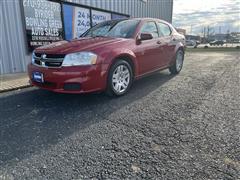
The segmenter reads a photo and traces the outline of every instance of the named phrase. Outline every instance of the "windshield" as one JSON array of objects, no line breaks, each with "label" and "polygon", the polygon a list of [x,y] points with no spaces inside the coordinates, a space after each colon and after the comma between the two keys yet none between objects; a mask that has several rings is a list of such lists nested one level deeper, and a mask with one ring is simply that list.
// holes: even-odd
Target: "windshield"
[{"label": "windshield", "polygon": [[139,22],[139,20],[116,20],[112,21],[107,21],[99,24],[90,29],[81,36],[83,37],[111,37],[128,38],[132,38],[136,28]]}]

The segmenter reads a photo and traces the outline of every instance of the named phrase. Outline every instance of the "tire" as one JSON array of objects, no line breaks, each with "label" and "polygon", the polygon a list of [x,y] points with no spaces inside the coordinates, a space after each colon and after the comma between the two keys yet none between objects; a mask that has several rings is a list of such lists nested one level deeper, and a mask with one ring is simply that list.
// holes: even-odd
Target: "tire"
[{"label": "tire", "polygon": [[112,96],[121,96],[127,93],[129,90],[132,84],[133,80],[133,71],[131,66],[127,61],[119,59],[112,65],[109,71],[107,82],[107,87],[106,91],[107,95]]},{"label": "tire", "polygon": [[[175,57],[175,61],[173,65],[169,68],[169,70],[171,74],[177,74],[182,70],[184,58],[184,52],[182,50],[178,50]],[[181,59],[177,59],[179,58],[181,57]]]}]

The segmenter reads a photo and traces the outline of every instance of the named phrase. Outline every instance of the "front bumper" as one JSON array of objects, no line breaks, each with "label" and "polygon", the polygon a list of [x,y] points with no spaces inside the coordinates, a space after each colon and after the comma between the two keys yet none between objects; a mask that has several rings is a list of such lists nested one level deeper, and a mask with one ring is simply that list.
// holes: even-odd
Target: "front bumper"
[{"label": "front bumper", "polygon": [[[35,86],[52,91],[62,93],[85,93],[99,91],[103,91],[106,87],[107,75],[106,70],[106,66],[100,64],[88,66],[63,67],[59,68],[49,68],[36,66],[29,63],[28,68],[28,74],[30,79],[30,83],[34,86]],[[44,82],[42,83],[37,82],[33,80],[33,72],[39,72],[43,74]]]}]

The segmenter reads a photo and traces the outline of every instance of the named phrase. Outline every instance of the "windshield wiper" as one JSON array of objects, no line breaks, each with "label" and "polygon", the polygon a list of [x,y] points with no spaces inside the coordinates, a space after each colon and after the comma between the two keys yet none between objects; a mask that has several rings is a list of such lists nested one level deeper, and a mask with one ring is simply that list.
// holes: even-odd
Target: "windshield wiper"
[{"label": "windshield wiper", "polygon": [[94,35],[96,36],[91,36],[94,37],[107,37],[103,35]]}]

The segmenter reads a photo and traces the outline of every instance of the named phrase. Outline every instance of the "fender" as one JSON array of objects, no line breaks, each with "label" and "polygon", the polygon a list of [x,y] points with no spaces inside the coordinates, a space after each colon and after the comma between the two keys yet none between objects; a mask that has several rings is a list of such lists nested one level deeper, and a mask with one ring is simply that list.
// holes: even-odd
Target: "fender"
[{"label": "fender", "polygon": [[132,63],[134,67],[133,66],[134,70],[133,68],[134,74],[135,76],[138,75],[139,71],[138,72],[138,68],[139,70],[138,65],[139,67],[136,56],[133,51],[130,50],[125,48],[116,48],[118,49],[113,49],[109,54],[107,58],[104,63],[110,64],[109,69],[108,67],[108,72],[111,66],[115,61],[117,59],[122,57],[126,57],[130,60],[131,60]]},{"label": "fender", "polygon": [[174,51],[176,55],[177,50],[182,49],[185,54],[185,47],[183,43],[182,42],[178,42],[175,47],[175,50]]},{"label": "fender", "polygon": [[175,56],[174,54],[173,58],[170,63],[170,66],[174,64],[175,63],[176,55],[177,51],[180,49],[182,49],[185,55],[185,47],[183,43],[181,42],[177,42],[176,46],[175,46],[174,50]]}]

